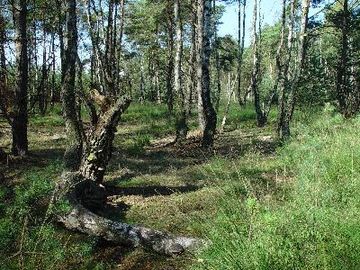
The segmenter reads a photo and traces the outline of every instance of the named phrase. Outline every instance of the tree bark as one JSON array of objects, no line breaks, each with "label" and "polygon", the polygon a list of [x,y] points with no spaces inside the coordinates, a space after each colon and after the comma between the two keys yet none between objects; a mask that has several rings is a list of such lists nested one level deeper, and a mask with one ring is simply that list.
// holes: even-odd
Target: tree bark
[{"label": "tree bark", "polygon": [[27,0],[20,0],[13,3],[13,12],[16,31],[16,40],[15,44],[18,73],[17,83],[14,95],[13,112],[10,116],[11,120],[12,138],[12,154],[19,156],[25,156],[28,152],[28,140],[27,136],[28,116],[27,107],[28,109],[28,51],[27,28],[27,16],[28,12],[27,7]]},{"label": "tree bark", "polygon": [[197,55],[197,62],[198,92],[201,93],[202,107],[204,118],[204,128],[202,142],[202,147],[208,149],[212,149],[213,145],[216,128],[216,113],[214,109],[211,101],[210,88],[210,72],[209,68],[210,64],[211,46],[210,47],[211,25],[211,0],[199,0],[197,13],[198,19],[198,33],[197,48],[198,46]]},{"label": "tree bark", "polygon": [[281,84],[281,90],[279,98],[279,109],[278,132],[279,138],[284,141],[290,137],[290,126],[295,104],[295,94],[303,69],[306,50],[306,38],[307,32],[308,16],[310,5],[310,0],[302,0],[301,9],[301,16],[300,29],[298,43],[298,50],[291,72],[289,72],[290,64],[289,64],[292,58],[292,50],[295,42],[293,36],[295,24],[295,7],[296,1],[293,1],[291,5],[291,16],[289,24],[289,31],[287,52],[288,57],[285,61],[282,81]]},{"label": "tree bark", "polygon": [[82,124],[79,118],[78,120],[75,87],[76,68],[77,54],[77,28],[76,5],[76,1],[72,0],[67,0],[67,11],[68,15],[67,24],[67,45],[65,53],[64,66],[63,72],[64,76],[62,85],[61,94],[63,108],[63,112],[68,139],[69,144],[65,152],[64,158],[65,168],[70,171],[75,171],[80,168],[81,156],[83,149],[83,139]]},{"label": "tree bark", "polygon": [[236,76],[234,81],[233,79],[232,81],[231,74],[229,71],[228,78],[228,82],[227,86],[228,94],[228,98],[227,103],[225,109],[224,115],[222,119],[221,125],[219,131],[219,133],[223,133],[226,123],[228,114],[230,109],[231,101],[232,97],[234,93],[234,85],[231,83],[236,81],[237,83]]},{"label": "tree bark", "polygon": [[341,18],[340,31],[341,35],[340,54],[338,62],[337,71],[337,79],[336,83],[337,97],[340,111],[346,119],[355,116],[360,108],[360,103],[358,89],[356,85],[356,80],[353,79],[354,84],[351,83],[351,74],[355,74],[354,73],[351,66],[350,51],[351,51],[350,45],[351,17],[351,13],[349,9],[349,0],[343,0],[343,8],[341,14]]},{"label": "tree bark", "polygon": [[5,49],[6,35],[6,25],[5,20],[3,16],[3,14],[0,10],[0,109],[10,124],[10,120],[8,116],[7,107],[8,100],[7,93],[7,82],[6,61]]},{"label": "tree bark", "polygon": [[[186,251],[194,250],[206,243],[199,239],[189,237],[175,236],[168,233],[148,228],[138,225],[132,225],[110,220],[97,215],[90,211],[81,204],[76,197],[76,192],[67,193],[67,198],[72,207],[72,209],[67,214],[59,215],[57,220],[62,223],[66,228],[102,238],[116,244],[129,245],[135,247],[140,247],[140,246],[155,252],[166,255],[178,255]],[[62,176],[62,182],[67,184],[58,187],[59,190],[69,190],[69,186],[78,186],[83,180],[82,176],[76,173],[64,173]]]},{"label": "tree bark", "polygon": [[[253,21],[253,71],[252,71],[250,87],[254,97],[254,105],[257,117],[257,127],[264,127],[267,122],[267,116],[264,111],[261,104],[261,100],[259,91],[260,75],[259,76],[260,70],[260,66],[261,62],[260,58],[261,52],[260,53],[261,39],[261,19],[258,15],[258,0],[254,0]],[[257,33],[257,22],[259,19],[259,28]]]},{"label": "tree bark", "polygon": [[167,91],[166,95],[168,110],[170,114],[172,114],[174,109],[174,103],[173,84],[174,62],[174,27],[172,2],[171,0],[167,0],[167,8],[166,6],[167,12],[167,43],[168,51],[166,82],[166,91]]},{"label": "tree bark", "polygon": [[238,0],[238,48],[239,50],[237,60],[237,92],[239,105],[242,106],[244,105],[244,102],[242,98],[241,87],[242,73],[242,69],[243,57],[245,40],[246,18],[246,0]]},{"label": "tree bark", "polygon": [[199,11],[198,13],[200,2],[203,0],[194,0],[193,3],[194,14],[193,23],[193,27],[195,30],[195,44],[194,48],[196,52],[195,61],[196,79],[196,83],[197,103],[197,107],[198,119],[199,129],[203,132],[205,128],[205,118],[203,109],[202,90],[202,84],[201,77],[198,76],[199,70],[199,57],[201,57],[199,42],[200,38],[202,38],[202,31],[204,31],[198,27],[200,27],[199,22],[201,19],[201,25],[203,25],[203,17],[199,18]]},{"label": "tree bark", "polygon": [[39,111],[42,116],[46,115],[48,97],[47,96],[47,85],[48,75],[47,58],[46,37],[46,32],[44,27],[43,32],[43,40],[42,44],[43,50],[42,60],[41,75],[40,82],[38,86],[38,92],[37,90],[38,95]]},{"label": "tree bark", "polygon": [[196,1],[192,1],[190,8],[191,18],[191,43],[190,47],[189,64],[187,80],[187,115],[189,116],[191,113],[192,104],[195,98],[194,96],[197,90],[196,58],[196,37],[197,9],[197,5]]},{"label": "tree bark", "polygon": [[183,29],[181,15],[181,9],[180,0],[175,0],[174,5],[175,34],[175,57],[174,80],[174,90],[177,97],[176,127],[176,142],[180,143],[186,140],[188,130],[187,121],[187,96],[186,91],[183,85],[181,73],[182,69],[183,47]]},{"label": "tree bark", "polygon": [[220,104],[221,96],[221,77],[220,58],[218,46],[219,45],[218,36],[218,30],[216,16],[216,0],[211,0],[213,1],[213,5],[212,9],[213,17],[214,38],[213,51],[214,49],[215,58],[216,76],[215,81],[216,85],[215,106],[215,111],[218,112]]},{"label": "tree bark", "polygon": [[295,17],[296,7],[295,9],[296,1],[292,0],[290,6],[290,13],[288,25],[288,29],[287,44],[285,52],[284,50],[285,59],[282,66],[282,74],[279,87],[279,98],[278,121],[278,125],[277,129],[278,135],[281,140],[285,140],[290,137],[290,125],[286,121],[286,112],[287,92],[289,89],[289,83],[291,79],[289,70],[290,68],[290,62],[292,58],[294,39],[293,37],[294,33]]}]

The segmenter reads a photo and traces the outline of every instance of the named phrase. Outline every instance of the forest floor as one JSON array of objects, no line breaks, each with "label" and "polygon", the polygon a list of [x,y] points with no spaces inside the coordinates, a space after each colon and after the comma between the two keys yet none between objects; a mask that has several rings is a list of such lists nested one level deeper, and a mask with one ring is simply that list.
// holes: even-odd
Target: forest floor
[{"label": "forest floor", "polygon": [[[263,165],[271,163],[274,158],[276,144],[270,128],[260,129],[251,124],[244,129],[228,126],[229,130],[216,136],[215,146],[212,152],[204,152],[200,147],[200,134],[195,130],[191,131],[187,141],[181,145],[174,145],[172,133],[173,125],[167,116],[166,109],[162,107],[141,112],[141,106],[137,105],[124,116],[124,121],[119,126],[114,145],[115,149],[106,178],[106,184],[108,188],[108,204],[97,212],[112,219],[139,224],[177,234],[202,237],[207,237],[201,225],[204,219],[210,220],[217,215],[217,202],[222,195],[224,187],[230,186],[233,180],[228,179],[230,174],[237,174],[239,179],[243,176],[255,182],[259,187],[258,193],[271,193],[270,188],[278,181],[275,170]],[[35,116],[30,118],[29,137],[31,155],[25,160],[10,159],[8,165],[2,168],[5,172],[11,186],[24,182],[28,172],[45,170],[56,179],[60,170],[62,157],[66,143],[66,137],[60,112],[45,116]],[[97,243],[93,250],[92,256],[106,265],[117,265],[116,269],[184,269],[184,264],[188,266],[195,257],[187,255],[175,258],[165,258],[140,249],[132,250],[104,243]],[[10,129],[3,120],[0,124],[2,133],[1,147],[9,150],[10,142]],[[245,121],[254,121],[250,115]],[[223,171],[226,166],[229,170]],[[244,125],[250,124],[244,121]]]},{"label": "forest floor", "polygon": [[[334,147],[333,153],[337,154],[338,149],[347,149],[347,144],[337,146],[333,128],[335,122],[343,137],[350,136],[349,142],[355,145],[358,140],[353,130],[358,130],[358,122],[344,125],[336,118],[324,118],[319,126],[314,126],[308,133],[304,132],[291,151],[284,156],[296,156],[288,165],[279,154],[283,147],[279,146],[275,139],[274,115],[270,116],[270,125],[262,129],[256,127],[254,114],[251,107],[240,112],[235,107],[230,113],[225,132],[217,135],[213,152],[201,151],[199,134],[195,128],[195,114],[191,123],[191,130],[188,140],[182,145],[172,145],[174,124],[163,106],[133,104],[124,116],[116,135],[113,156],[106,175],[106,184],[108,192],[108,204],[97,213],[112,219],[142,225],[180,235],[194,236],[209,240],[213,243],[208,252],[184,255],[172,258],[161,256],[139,248],[135,249],[115,245],[62,229],[46,218],[49,188],[60,175],[62,168],[62,157],[67,142],[60,111],[55,110],[49,116],[34,116],[30,118],[29,137],[31,155],[24,160],[10,159],[7,166],[1,165],[7,179],[5,191],[0,188],[0,197],[4,198],[4,204],[0,203],[0,212],[6,214],[0,220],[0,236],[4,240],[0,245],[0,253],[4,255],[5,269],[164,269],[238,269],[244,266],[248,269],[257,269],[257,263],[264,263],[264,249],[268,252],[273,264],[278,264],[280,269],[285,269],[290,263],[317,262],[315,258],[306,259],[312,252],[293,255],[298,251],[283,244],[282,239],[304,245],[300,252],[312,247],[313,237],[307,238],[309,228],[306,222],[313,225],[312,213],[307,205],[313,199],[304,199],[308,196],[318,197],[330,190],[331,186],[320,187],[315,181],[299,186],[322,193],[299,192],[305,203],[292,202],[289,190],[293,189],[295,176],[292,168],[304,164],[303,174],[309,179],[305,174],[322,167],[318,163],[323,160],[328,167],[331,154],[320,152],[329,147]],[[10,130],[2,119],[0,126],[2,139],[0,145],[9,152],[10,140]],[[357,166],[357,160],[338,165]],[[328,212],[319,212],[319,220],[325,218]],[[297,255],[298,260],[282,260],[285,255],[292,259]],[[328,245],[329,239],[321,239],[321,245]],[[288,240],[289,235],[300,235],[294,240]],[[292,214],[294,223],[285,223]],[[319,139],[314,137],[315,131],[319,133]],[[13,238],[8,235],[15,230]],[[300,223],[296,223],[296,219],[301,217]],[[338,151],[348,157],[347,153]],[[328,257],[336,258],[337,254]],[[338,177],[334,171],[333,177]]]}]

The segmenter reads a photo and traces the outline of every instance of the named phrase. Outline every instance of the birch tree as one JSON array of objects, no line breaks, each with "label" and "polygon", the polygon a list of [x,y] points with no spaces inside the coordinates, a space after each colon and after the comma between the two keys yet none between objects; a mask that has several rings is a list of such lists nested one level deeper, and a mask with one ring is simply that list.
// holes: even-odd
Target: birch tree
[{"label": "birch tree", "polygon": [[216,114],[211,100],[210,89],[210,62],[211,48],[210,44],[211,30],[211,0],[199,0],[197,10],[198,23],[197,24],[197,88],[201,98],[202,105],[201,109],[204,117],[204,126],[202,143],[202,147],[209,149],[213,147],[217,119],[216,118]]}]

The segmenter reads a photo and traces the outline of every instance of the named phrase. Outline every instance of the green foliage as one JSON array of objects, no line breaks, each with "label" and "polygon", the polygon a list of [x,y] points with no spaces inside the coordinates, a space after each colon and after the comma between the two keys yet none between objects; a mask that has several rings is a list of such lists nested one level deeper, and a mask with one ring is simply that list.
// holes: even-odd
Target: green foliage
[{"label": "green foliage", "polygon": [[205,231],[212,243],[209,248],[198,255],[199,259],[195,269],[360,269],[360,234],[358,229],[360,222],[358,211],[360,204],[360,145],[358,141],[357,131],[360,127],[360,118],[347,122],[337,115],[330,115],[332,110],[327,109],[320,118],[309,125],[299,125],[296,130],[297,134],[296,138],[279,151],[281,166],[286,171],[296,175],[291,194],[285,200],[269,203],[269,201],[250,192],[244,192],[241,197],[235,191],[229,192],[222,202],[217,217],[205,226]]}]

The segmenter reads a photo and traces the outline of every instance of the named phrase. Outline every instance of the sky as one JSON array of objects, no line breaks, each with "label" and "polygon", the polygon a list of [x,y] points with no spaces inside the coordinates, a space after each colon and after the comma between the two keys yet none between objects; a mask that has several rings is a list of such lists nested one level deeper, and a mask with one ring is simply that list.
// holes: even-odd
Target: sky
[{"label": "sky", "polygon": [[[225,12],[223,16],[221,21],[222,23],[219,27],[219,35],[224,36],[229,34],[237,39],[238,35],[238,4],[234,3],[226,6]],[[261,9],[261,13],[264,17],[263,24],[274,25],[280,19],[281,13],[282,0],[262,0],[260,5]],[[248,46],[250,44],[251,28],[251,23],[253,11],[253,0],[247,0],[246,15],[246,25],[245,46]],[[315,8],[310,8],[309,16],[310,16],[323,8],[325,4],[331,3],[335,0],[325,0],[322,6]]]},{"label": "sky", "polygon": [[[234,4],[226,6],[225,14],[222,18],[222,23],[219,27],[219,35],[224,36],[229,34],[237,38],[238,34],[238,4],[234,2]],[[264,16],[263,25],[267,24],[272,25],[280,18],[281,14],[281,0],[263,0],[261,4],[261,12]],[[250,41],[251,29],[251,25],[253,5],[254,1],[247,1],[246,14],[247,19],[246,20],[246,45],[248,45]]]}]

